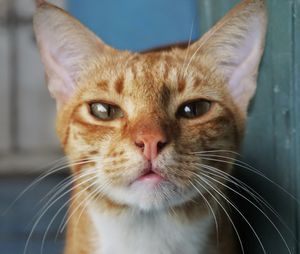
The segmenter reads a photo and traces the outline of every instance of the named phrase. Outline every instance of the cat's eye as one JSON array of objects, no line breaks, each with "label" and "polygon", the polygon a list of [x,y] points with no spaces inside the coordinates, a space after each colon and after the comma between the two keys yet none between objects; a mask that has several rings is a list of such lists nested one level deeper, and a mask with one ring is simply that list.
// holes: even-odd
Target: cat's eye
[{"label": "cat's eye", "polygon": [[110,121],[124,117],[124,114],[120,107],[118,107],[118,106],[100,102],[98,102],[90,104],[90,111],[93,116],[100,120]]},{"label": "cat's eye", "polygon": [[212,104],[210,101],[202,99],[201,99],[199,100],[198,100],[186,103],[180,106],[177,112],[177,116],[180,117],[190,119],[196,118],[202,116],[207,113],[210,109]]}]

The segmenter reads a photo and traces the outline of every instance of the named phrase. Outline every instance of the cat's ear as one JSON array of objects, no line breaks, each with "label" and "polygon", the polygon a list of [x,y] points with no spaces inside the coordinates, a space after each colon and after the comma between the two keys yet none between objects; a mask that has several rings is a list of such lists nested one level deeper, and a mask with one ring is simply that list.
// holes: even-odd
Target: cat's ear
[{"label": "cat's ear", "polygon": [[43,1],[38,1],[38,6],[36,14],[34,16],[34,29],[42,60],[45,66],[46,76],[49,90],[51,94],[56,100],[58,106],[63,105],[72,95],[74,91],[81,72],[88,62],[99,55],[107,55],[114,51],[114,50],[107,46],[95,35],[74,18],[61,9]]},{"label": "cat's ear", "polygon": [[267,22],[267,17],[266,4],[264,0],[244,0],[232,10],[220,21],[198,41],[193,44],[191,52],[195,52],[196,58],[200,57],[206,61],[212,63],[216,69],[225,79],[233,99],[242,111],[246,113],[249,102],[254,94],[256,88],[258,69],[263,51],[264,47]]}]

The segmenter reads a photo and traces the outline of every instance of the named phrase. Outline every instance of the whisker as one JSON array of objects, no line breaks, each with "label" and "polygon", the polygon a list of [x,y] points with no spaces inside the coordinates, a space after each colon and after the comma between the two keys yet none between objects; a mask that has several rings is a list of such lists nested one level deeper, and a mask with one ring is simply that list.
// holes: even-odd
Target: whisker
[{"label": "whisker", "polygon": [[202,176],[211,180],[218,183],[219,184],[230,190],[239,196],[247,201],[252,205],[259,211],[264,215],[264,216],[271,224],[277,232],[282,240],[287,249],[290,254],[292,254],[290,249],[285,239],[280,231],[273,221],[272,221],[266,213],[253,202],[244,195],[240,193],[232,188],[221,182],[203,173],[201,173],[201,177]]},{"label": "whisker", "polygon": [[[50,208],[52,206],[65,195],[73,189],[69,190],[63,194],[61,195],[57,198],[46,208],[44,212],[41,213],[41,214],[34,224],[30,232],[26,242],[25,245],[23,254],[26,254],[27,252],[28,246],[32,235],[36,227],[42,218]],[[82,182],[81,184],[83,184]]]},{"label": "whisker", "polygon": [[[41,247],[41,253],[43,254],[44,245],[46,238],[46,237],[51,226],[57,217],[64,208],[73,200],[79,196],[95,184],[96,183],[92,183],[90,184],[78,193],[75,195],[64,204],[63,205],[55,214],[48,225],[46,230],[43,236]],[[85,181],[84,181],[79,184],[78,184],[71,189],[71,192],[74,188],[78,188],[79,186],[84,184],[97,177],[98,176],[95,176],[90,178]],[[90,172],[91,175],[94,172]]]},{"label": "whisker", "polygon": [[229,198],[228,198],[223,194],[215,187],[210,183],[204,179],[202,178],[201,177],[201,181],[205,183],[207,185],[219,195],[239,213],[240,215],[250,228],[254,234],[258,241],[262,249],[262,250],[265,254],[267,253],[263,244],[260,238],[255,230],[251,224],[248,220],[242,213],[236,205],[232,202],[231,202]]},{"label": "whisker", "polygon": [[[67,216],[67,213],[62,220],[62,222],[59,227],[58,230],[59,233],[62,233],[70,220],[73,215],[76,214],[77,211],[80,207],[86,200],[85,198],[83,201],[82,200],[78,206],[77,204],[77,207],[73,209],[72,213],[68,215],[68,219],[63,223],[64,219],[65,220]],[[106,182],[102,185],[101,184],[101,188],[103,185],[104,187],[99,190],[103,191],[103,190],[109,183],[108,181]],[[97,187],[92,193],[96,193],[96,190],[99,191]],[[96,177],[97,179],[97,176]]]},{"label": "whisker", "polygon": [[[201,39],[200,44],[198,41],[198,46],[196,50],[194,52],[190,59],[189,63],[187,65],[185,70],[184,75],[186,75],[188,69],[193,59],[197,54],[202,47],[210,38],[210,36],[206,36]],[[221,23],[217,23],[214,28],[216,32],[221,28]]]},{"label": "whisker", "polygon": [[242,165],[244,164],[237,163],[233,161],[228,161],[217,159],[201,157],[201,159],[218,162],[231,164],[247,170],[261,177],[269,182],[278,188],[295,201],[299,204],[300,204],[300,202],[295,196],[290,193],[285,189],[277,183],[269,178],[259,171],[256,170],[256,169],[249,165],[249,168],[248,166],[245,166],[249,164]]},{"label": "whisker", "polygon": [[[268,207],[272,210],[273,209],[275,214],[276,214],[276,211],[272,208],[272,207],[261,195],[248,185],[242,181],[226,172],[219,169],[215,167],[209,165],[198,163],[197,162],[198,167],[195,168],[203,168],[210,171],[209,172],[210,174],[214,174],[215,172],[215,176],[222,177],[227,181],[228,181],[239,187],[243,189],[247,192],[259,203],[261,202],[264,205]],[[277,212],[277,215],[280,217],[278,214]]]},{"label": "whisker", "polygon": [[[54,167],[54,166],[38,177],[31,183],[21,192],[18,195],[12,202],[8,207],[2,214],[2,216],[5,216],[16,203],[20,198],[24,196],[26,192],[27,192],[36,185],[40,183],[42,181],[49,176],[62,170],[68,167],[79,165],[81,164],[79,163],[79,164],[75,163],[71,164],[68,162],[63,162],[58,168]],[[80,160],[78,160],[78,162],[82,161]],[[87,163],[86,161],[85,163]]]},{"label": "whisker", "polygon": [[227,153],[235,155],[242,157],[242,155],[241,154],[237,152],[232,150],[221,149],[219,150],[211,150],[199,151],[186,153],[187,155],[204,154],[204,155],[208,154],[208,155],[212,153]]},{"label": "whisker", "polygon": [[[61,233],[63,232],[68,223],[68,222],[71,218],[76,212],[80,207],[81,206],[83,202],[82,202],[78,205],[78,209],[77,208],[73,210],[72,214],[69,215],[67,220],[66,221],[67,213],[62,220],[62,223],[60,224],[58,232]],[[103,186],[103,188],[99,190],[103,191],[103,190],[106,186],[110,184],[110,182],[106,182]],[[128,168],[132,167],[136,165],[135,163],[131,163],[130,165],[127,165],[127,169]],[[118,167],[115,167],[115,169],[124,169],[124,167],[120,167],[122,166]],[[62,226],[62,224],[64,220],[66,220],[64,224]],[[126,171],[125,169],[124,171]]]},{"label": "whisker", "polygon": [[68,183],[72,182],[72,180],[74,176],[71,173],[71,175],[66,178],[65,178],[62,180],[51,189],[40,201],[39,200],[37,205],[39,205],[46,199],[54,193],[55,193],[54,195],[58,192],[65,186],[67,185],[68,187]]},{"label": "whisker", "polygon": [[[211,205],[202,193],[194,186],[193,186],[198,192],[201,196],[204,201],[211,212],[211,213],[213,216],[215,222],[217,238],[217,242],[219,245],[219,229],[217,217],[214,211],[214,210]],[[177,173],[173,171],[172,173],[182,178],[182,177],[186,177],[185,175],[178,173]],[[193,185],[194,184],[190,181],[189,177],[188,179],[191,185]],[[172,170],[174,170],[169,167],[167,167],[167,168]]]},{"label": "whisker", "polygon": [[219,227],[217,218],[215,213],[214,210],[211,205],[199,189],[195,186],[191,180],[189,180],[190,184],[195,188],[201,197],[205,202],[212,214],[215,222],[216,229],[217,239],[217,243],[219,243]]},{"label": "whisker", "polygon": [[[224,212],[229,220],[236,234],[241,248],[242,254],[245,254],[243,243],[239,233],[236,227],[236,226],[233,221],[228,212],[218,199],[202,184],[197,179],[196,181],[200,186],[202,188],[214,199]],[[192,186],[194,186],[194,185],[191,181]],[[199,194],[199,191],[200,190],[196,189],[198,192]]]},{"label": "whisker", "polygon": [[192,35],[194,28],[194,23],[195,21],[193,20],[191,27],[189,38],[188,44],[185,55],[183,64],[181,69],[180,72],[179,76],[182,77],[183,77],[183,70],[185,66],[187,59],[188,56],[190,51],[190,47],[192,39]]},{"label": "whisker", "polygon": [[[172,212],[175,217],[178,217],[178,215],[171,204],[170,198],[163,190],[162,195],[164,196],[168,203],[168,206],[170,210],[168,210],[168,214],[172,216],[172,214],[170,213]],[[171,212],[170,211],[171,209]]]},{"label": "whisker", "polygon": [[[44,178],[51,174],[52,170],[54,170],[56,166],[54,166],[52,167],[36,179],[21,192],[18,195],[9,205],[3,212],[3,213],[0,215],[5,216],[16,203],[26,192],[39,182]],[[52,163],[57,164],[64,159],[66,158],[64,157]]]},{"label": "whisker", "polygon": [[[43,206],[39,211],[36,217],[40,215],[49,204],[66,189],[70,186],[75,182],[81,179],[82,178],[84,178],[92,173],[92,172],[87,172],[82,173],[77,176],[71,175],[71,179],[68,180],[65,185],[62,185],[52,196]],[[76,185],[75,186],[66,192],[65,191],[63,195],[59,196],[62,197],[67,194],[69,193],[73,190]]]},{"label": "whisker", "polygon": [[247,167],[258,173],[263,175],[263,173],[259,170],[250,165],[249,164],[242,161],[236,158],[234,158],[226,156],[211,154],[203,156],[202,156],[199,158],[208,159],[214,158],[218,159],[224,159],[223,161],[225,162],[225,158],[226,160],[227,158],[228,162],[233,162],[238,163],[235,165],[241,165],[245,167]]},{"label": "whisker", "polygon": [[[208,173],[225,180],[231,183],[240,188],[246,192],[254,198],[257,203],[264,207],[268,208],[275,216],[285,228],[289,231],[292,236],[296,239],[295,235],[289,227],[280,216],[279,214],[266,199],[264,199],[261,195],[248,185],[243,182],[235,177],[214,167],[206,165],[203,164],[202,167],[211,171],[207,172]],[[223,174],[224,175],[226,176],[224,178]],[[211,172],[214,171],[215,173]]]},{"label": "whisker", "polygon": [[[82,216],[82,215],[86,208],[88,203],[92,200],[96,198],[96,200],[99,200],[100,196],[101,198],[105,195],[102,194],[97,197],[97,194],[101,193],[109,184],[109,182],[107,182],[101,186],[97,188],[88,195],[86,199],[81,202],[76,209],[76,211],[80,209],[81,205],[82,207],[78,217],[77,221],[75,225],[75,231],[77,231],[78,225]],[[68,221],[67,220],[63,228],[62,226],[61,232],[63,232],[64,229],[68,223]],[[70,216],[69,219],[71,218]],[[72,214],[71,216],[73,216]]]},{"label": "whisker", "polygon": [[[55,186],[52,189],[52,190],[47,193],[38,203],[39,204],[45,200],[48,196],[52,195],[53,192],[56,192],[56,194],[52,196],[48,202],[55,197],[55,195],[59,194],[60,192],[66,188],[73,182],[68,180],[72,179],[76,180],[73,174],[71,174],[71,175],[61,181]],[[76,165],[73,164],[73,166],[74,166],[83,165],[90,162],[95,162],[92,160],[87,160],[80,162],[77,164],[76,162]],[[80,176],[75,176],[79,178],[82,176],[78,175]],[[64,186],[62,189],[59,187]],[[71,164],[70,166],[72,166]],[[83,176],[84,178],[84,175]]]}]

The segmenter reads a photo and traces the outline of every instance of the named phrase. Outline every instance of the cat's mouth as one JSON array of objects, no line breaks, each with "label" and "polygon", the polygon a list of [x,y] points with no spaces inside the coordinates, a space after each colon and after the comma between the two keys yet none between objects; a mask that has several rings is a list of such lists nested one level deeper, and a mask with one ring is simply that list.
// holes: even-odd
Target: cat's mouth
[{"label": "cat's mouth", "polygon": [[138,176],[134,182],[138,182],[140,183],[145,182],[149,183],[158,184],[163,181],[165,180],[165,179],[159,171],[159,170],[152,167],[147,167],[140,176]]}]

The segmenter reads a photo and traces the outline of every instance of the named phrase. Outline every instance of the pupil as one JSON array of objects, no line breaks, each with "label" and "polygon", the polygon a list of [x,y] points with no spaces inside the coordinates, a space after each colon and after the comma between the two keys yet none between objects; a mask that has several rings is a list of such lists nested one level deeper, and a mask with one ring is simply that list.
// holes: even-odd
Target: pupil
[{"label": "pupil", "polygon": [[106,108],[107,112],[107,116],[110,117],[111,115],[111,106],[107,106],[107,110]]}]

